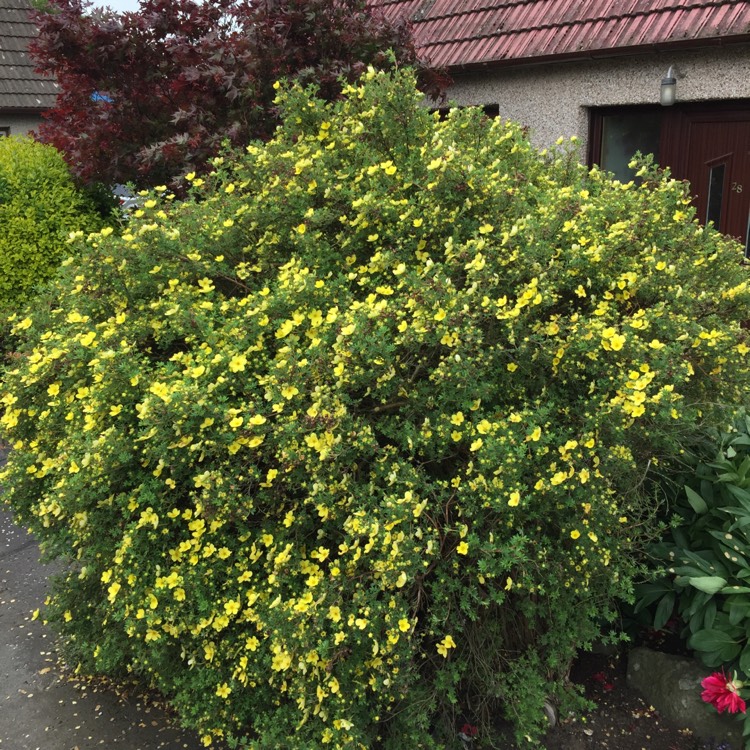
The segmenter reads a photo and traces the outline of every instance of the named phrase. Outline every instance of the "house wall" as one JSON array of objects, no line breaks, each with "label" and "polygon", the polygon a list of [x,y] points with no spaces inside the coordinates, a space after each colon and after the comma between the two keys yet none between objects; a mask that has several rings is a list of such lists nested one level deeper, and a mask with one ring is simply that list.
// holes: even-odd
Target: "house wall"
[{"label": "house wall", "polygon": [[589,109],[593,107],[632,104],[658,103],[661,80],[671,65],[678,71],[677,102],[750,98],[750,45],[745,44],[692,50],[662,52],[646,55],[539,64],[523,68],[491,69],[454,76],[455,82],[448,94],[449,99],[459,105],[486,104],[499,104],[500,116],[529,125],[531,139],[538,147],[550,146],[560,137],[579,136],[584,154],[588,132]]},{"label": "house wall", "polygon": [[24,135],[33,130],[40,124],[41,120],[40,115],[30,114],[11,114],[0,111],[0,129],[9,128],[9,135]]}]

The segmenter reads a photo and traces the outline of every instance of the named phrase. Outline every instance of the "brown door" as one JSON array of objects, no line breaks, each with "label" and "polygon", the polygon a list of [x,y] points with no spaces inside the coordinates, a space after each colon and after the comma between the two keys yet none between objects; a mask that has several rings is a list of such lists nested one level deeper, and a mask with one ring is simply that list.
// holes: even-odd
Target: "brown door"
[{"label": "brown door", "polygon": [[676,177],[688,179],[691,183],[694,202],[701,222],[713,222],[717,229],[736,238],[747,248],[748,240],[748,222],[750,215],[750,112],[725,112],[717,113],[687,113],[683,115],[680,140],[682,153],[677,157],[674,172]]},{"label": "brown door", "polygon": [[712,221],[719,230],[738,239],[745,248],[746,257],[750,258],[750,100],[731,102],[684,103],[669,107],[649,106],[606,108],[592,112],[590,148],[590,162],[600,164],[624,181],[634,178],[627,165],[636,149],[644,153],[652,153],[659,164],[670,167],[673,177],[690,180],[693,199],[700,221],[704,223]]}]

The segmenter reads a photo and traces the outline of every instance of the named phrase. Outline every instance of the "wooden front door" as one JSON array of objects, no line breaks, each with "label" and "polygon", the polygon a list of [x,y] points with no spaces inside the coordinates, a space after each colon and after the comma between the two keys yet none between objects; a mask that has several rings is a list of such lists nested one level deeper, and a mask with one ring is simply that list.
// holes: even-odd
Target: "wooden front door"
[{"label": "wooden front door", "polygon": [[750,112],[685,112],[681,119],[678,142],[682,145],[682,153],[673,155],[675,176],[689,180],[699,220],[705,223],[712,221],[717,229],[739,240],[748,249],[748,222],[750,215]]}]

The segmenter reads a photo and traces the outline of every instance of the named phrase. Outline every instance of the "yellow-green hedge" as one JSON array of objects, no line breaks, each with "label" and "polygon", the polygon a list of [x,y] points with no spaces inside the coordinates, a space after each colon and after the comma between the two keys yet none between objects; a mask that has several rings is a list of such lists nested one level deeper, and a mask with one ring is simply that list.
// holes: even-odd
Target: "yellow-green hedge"
[{"label": "yellow-green hedge", "polygon": [[53,147],[37,143],[29,137],[0,137],[0,309],[7,309],[27,301],[29,293],[36,285],[51,278],[67,251],[67,241],[70,233],[80,229],[93,230],[102,227],[102,220],[96,213],[92,204],[75,186],[68,168],[60,154]]}]

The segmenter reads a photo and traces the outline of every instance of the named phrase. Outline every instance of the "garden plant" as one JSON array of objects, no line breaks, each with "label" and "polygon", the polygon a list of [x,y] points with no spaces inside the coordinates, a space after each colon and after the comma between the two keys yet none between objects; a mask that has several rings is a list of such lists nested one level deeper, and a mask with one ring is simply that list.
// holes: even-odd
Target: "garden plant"
[{"label": "garden plant", "polygon": [[105,224],[95,202],[76,187],[70,172],[61,155],[52,146],[39,144],[28,137],[0,137],[0,311],[11,311],[26,301],[34,288],[54,275],[61,260],[69,254],[68,241],[70,233],[83,229],[90,231],[99,229]]},{"label": "garden plant", "polygon": [[694,651],[708,667],[722,668],[705,679],[703,698],[721,712],[742,713],[743,731],[750,745],[750,717],[746,716],[743,688],[750,677],[750,417],[743,410],[733,420],[729,427],[713,433],[697,453],[699,457],[672,505],[676,513],[673,525],[664,539],[652,548],[655,561],[662,566],[663,575],[656,580],[638,587],[636,611],[645,609],[653,614],[653,625],[658,631],[675,615],[682,625],[681,634],[690,649]]},{"label": "garden plant", "polygon": [[281,125],[271,140],[214,159],[212,175],[185,175],[189,196],[181,202],[163,185],[146,195],[121,236],[109,229],[78,238],[75,253],[44,297],[13,321],[20,355],[3,380],[1,432],[13,448],[0,479],[17,516],[39,536],[47,554],[69,562],[43,614],[65,635],[71,656],[83,671],[136,675],[161,691],[208,744],[221,737],[242,748],[435,748],[507,746],[502,719],[522,742],[535,742],[546,727],[545,701],[572,708],[581,699],[566,679],[576,649],[593,641],[642,573],[641,553],[661,527],[650,472],[679,455],[698,424],[740,400],[749,376],[747,335],[735,318],[750,297],[736,244],[695,222],[685,186],[644,163],[639,186],[578,165],[575,144],[540,154],[520,127],[466,108],[442,118],[425,108],[410,71],[369,71],[331,104],[299,85],[276,86]]},{"label": "garden plant", "polygon": [[[393,63],[419,65],[418,57],[407,24],[389,22],[363,0],[278,0],[258,2],[243,0],[141,0],[137,11],[122,13],[92,8],[88,0],[39,0],[34,18],[40,32],[29,48],[40,71],[55,78],[60,93],[39,129],[39,139],[60,149],[80,180],[86,183],[157,185],[194,170],[201,175],[226,141],[243,146],[252,138],[268,138],[278,124],[272,85],[284,76],[318,84],[324,97],[333,99],[341,91],[341,79],[355,80],[369,63],[381,68]],[[421,74],[422,86],[437,95],[443,84],[443,76],[424,68]],[[178,190],[185,184],[180,181],[171,185]]]}]

